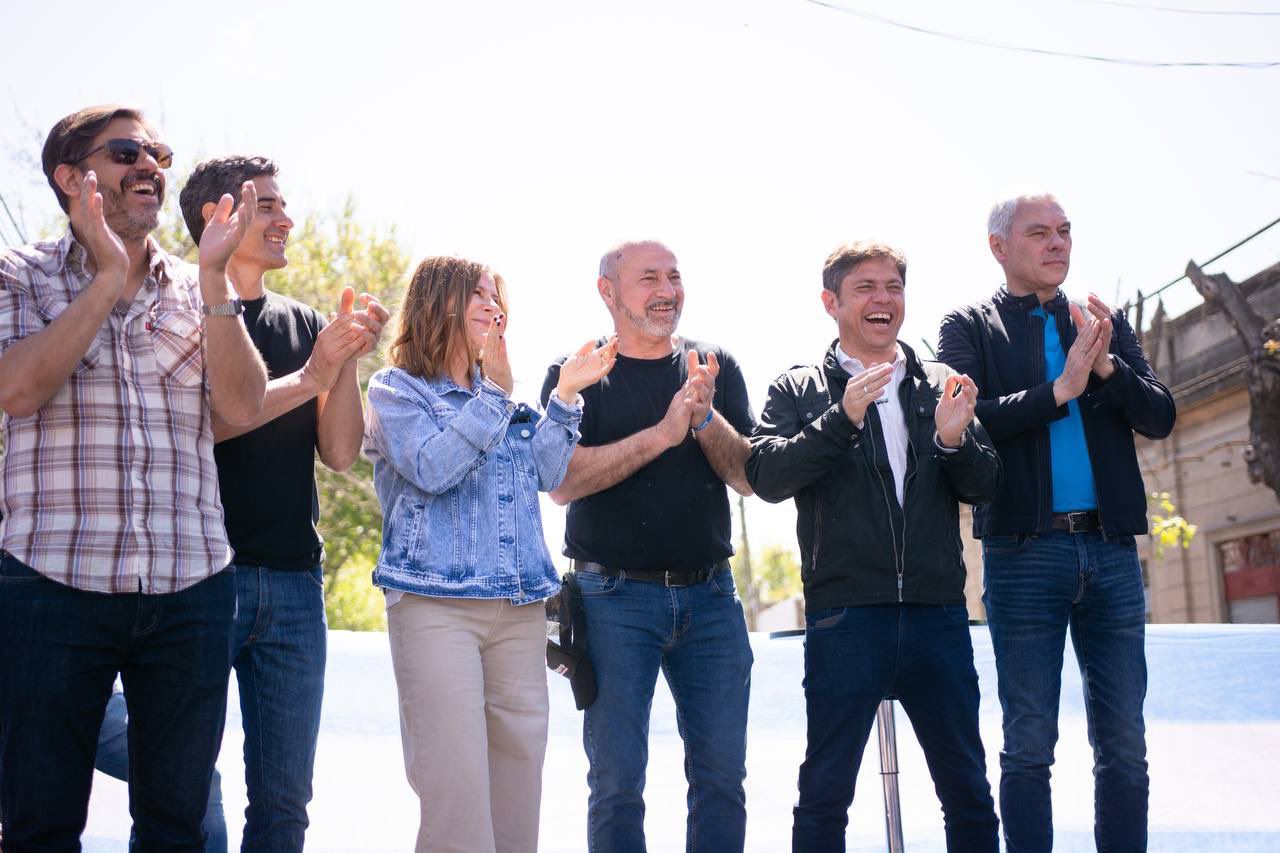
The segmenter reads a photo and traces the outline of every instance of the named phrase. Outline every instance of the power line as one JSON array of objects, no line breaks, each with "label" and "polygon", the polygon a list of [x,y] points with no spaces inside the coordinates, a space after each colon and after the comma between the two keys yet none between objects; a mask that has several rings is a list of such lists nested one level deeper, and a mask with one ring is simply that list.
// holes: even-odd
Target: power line
[{"label": "power line", "polygon": [[973,45],[1008,51],[1138,67],[1161,68],[1183,67],[1190,68],[1230,68],[1254,70],[1268,69],[1280,66],[1280,61],[1234,62],[1202,61],[1157,61],[1083,54],[1001,43],[923,27],[861,10],[821,0],[804,0],[810,3],[838,12],[904,30]]},{"label": "power line", "polygon": [[1075,0],[1075,2],[1096,5],[1102,5],[1142,11],[1152,11],[1196,15],[1219,16],[1254,16],[1263,17],[1280,16],[1280,11],[1229,10],[1196,9],[1183,7],[1153,6],[1135,3],[1122,2],[1118,0]]},{"label": "power line", "polygon": [[[1247,243],[1265,232],[1280,223],[1279,217],[1261,228],[1199,265],[1201,267],[1206,267]],[[1186,273],[1165,284],[1151,293],[1143,295],[1139,302],[1143,302],[1156,296],[1176,284],[1187,279]]]}]

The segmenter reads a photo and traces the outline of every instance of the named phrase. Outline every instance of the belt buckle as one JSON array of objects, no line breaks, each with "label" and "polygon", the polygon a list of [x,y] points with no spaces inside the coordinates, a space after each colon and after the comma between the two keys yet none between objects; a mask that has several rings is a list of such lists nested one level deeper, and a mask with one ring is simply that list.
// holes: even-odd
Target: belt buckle
[{"label": "belt buckle", "polygon": [[[689,586],[690,582],[684,573],[676,573],[669,570],[664,570],[663,575],[663,583],[665,588],[681,588]],[[677,575],[676,576],[673,582],[673,575]]]},{"label": "belt buckle", "polygon": [[[1073,534],[1081,532],[1088,532],[1089,513],[1086,511],[1076,511],[1067,513],[1068,525],[1068,532]],[[1079,521],[1079,527],[1077,527],[1077,521]]]}]

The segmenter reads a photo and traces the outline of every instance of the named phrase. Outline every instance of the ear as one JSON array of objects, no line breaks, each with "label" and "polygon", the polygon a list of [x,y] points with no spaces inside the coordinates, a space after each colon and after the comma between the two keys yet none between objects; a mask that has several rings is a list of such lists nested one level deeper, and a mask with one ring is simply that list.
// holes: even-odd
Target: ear
[{"label": "ear", "polygon": [[203,222],[207,225],[211,220],[217,208],[217,204],[214,202],[205,202],[201,208],[201,215]]},{"label": "ear", "polygon": [[613,296],[613,282],[603,276],[599,276],[597,283],[597,288],[600,295],[607,305],[612,305],[614,301]]},{"label": "ear", "polygon": [[836,318],[838,310],[839,300],[836,294],[825,288],[821,292],[821,297],[825,310],[832,318]]},{"label": "ear", "polygon": [[55,183],[69,198],[78,199],[83,185],[84,175],[76,166],[66,163],[57,165],[53,174]]},{"label": "ear", "polygon": [[990,250],[998,263],[1003,264],[1007,259],[1007,254],[1005,248],[1003,239],[996,234],[988,234]]}]

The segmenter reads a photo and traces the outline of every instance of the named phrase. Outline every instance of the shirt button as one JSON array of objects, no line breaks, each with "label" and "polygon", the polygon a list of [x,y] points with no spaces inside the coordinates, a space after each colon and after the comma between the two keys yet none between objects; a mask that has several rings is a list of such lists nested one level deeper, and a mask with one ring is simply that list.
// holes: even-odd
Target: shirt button
[{"label": "shirt button", "polygon": [[522,429],[520,433],[522,438],[530,438],[531,432],[527,429]]},{"label": "shirt button", "polygon": [[142,471],[138,470],[134,472],[134,476],[137,481],[142,482],[144,481],[144,476]]}]

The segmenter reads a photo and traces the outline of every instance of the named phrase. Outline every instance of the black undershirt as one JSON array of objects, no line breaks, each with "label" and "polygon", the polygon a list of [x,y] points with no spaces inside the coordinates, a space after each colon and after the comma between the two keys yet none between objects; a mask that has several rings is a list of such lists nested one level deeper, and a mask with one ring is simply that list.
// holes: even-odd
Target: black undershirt
[{"label": "black undershirt", "polygon": [[[308,569],[317,565],[323,557],[322,540],[316,528],[319,514],[314,475],[314,458],[317,440],[317,400],[313,399],[245,434],[216,444],[214,450],[228,537],[237,563],[283,569]],[[292,299],[267,291],[262,298],[245,301],[243,318],[252,341],[264,359],[270,380],[301,370],[311,354],[317,335],[326,322],[318,312]]]},{"label": "black undershirt", "polygon": [[[726,488],[690,434],[681,444],[667,450],[615,486],[572,502],[567,510],[564,554],[572,558],[597,562],[616,569],[689,571],[729,557],[733,553],[729,502]],[[584,405],[580,445],[588,448],[612,443],[659,423],[686,377],[686,352],[695,348],[705,364],[707,351],[715,352],[720,364],[713,405],[741,435],[749,435],[755,424],[741,371],[735,360],[722,349],[683,338],[672,356],[656,359],[637,359],[619,355],[610,375],[583,391]],[[558,382],[561,359],[549,369],[542,393],[543,407]]]}]

